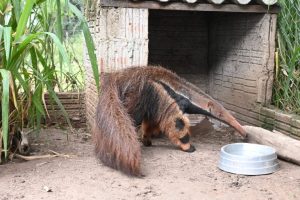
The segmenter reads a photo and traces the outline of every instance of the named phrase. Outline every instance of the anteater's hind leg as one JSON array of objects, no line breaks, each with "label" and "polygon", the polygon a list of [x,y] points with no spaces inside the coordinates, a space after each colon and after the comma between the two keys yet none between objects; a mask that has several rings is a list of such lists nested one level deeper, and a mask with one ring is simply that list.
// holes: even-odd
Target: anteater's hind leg
[{"label": "anteater's hind leg", "polygon": [[175,108],[175,112],[174,114],[174,110],[163,120],[162,124],[164,127],[165,134],[167,135],[171,142],[177,146],[182,150],[186,152],[193,152],[195,151],[195,147],[191,144],[190,143],[190,127],[189,120],[176,106]]}]

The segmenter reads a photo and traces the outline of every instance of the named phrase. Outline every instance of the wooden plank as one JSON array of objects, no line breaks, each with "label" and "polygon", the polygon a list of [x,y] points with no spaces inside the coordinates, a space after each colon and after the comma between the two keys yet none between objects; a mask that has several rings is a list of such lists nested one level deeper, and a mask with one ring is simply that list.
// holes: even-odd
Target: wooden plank
[{"label": "wooden plank", "polygon": [[[68,99],[70,98],[62,99],[61,98],[59,99],[60,101],[63,105],[68,104],[83,104],[85,103],[85,99],[81,98],[83,99]],[[55,101],[53,99],[52,101],[49,99],[45,99],[46,106],[47,105],[57,105]]]},{"label": "wooden plank", "polygon": [[[83,104],[63,104],[64,107],[66,111],[71,110],[83,110],[85,109],[85,105]],[[60,112],[60,107],[57,105],[48,105],[46,106],[48,110],[59,110]]]},{"label": "wooden plank", "polygon": [[[57,97],[60,99],[75,99],[84,98],[84,93],[73,93],[69,92],[71,93],[56,93]],[[47,92],[45,95],[45,99],[50,99],[50,96]]]},{"label": "wooden plank", "polygon": [[134,8],[146,8],[151,9],[172,10],[195,11],[219,12],[231,12],[254,13],[278,13],[280,9],[277,5],[272,6],[258,5],[245,5],[229,4],[225,4],[217,5],[213,4],[199,3],[189,4],[181,2],[163,3],[158,2],[154,1],[150,1],[134,2],[130,0],[101,0],[99,4],[103,7],[111,7]]},{"label": "wooden plank", "polygon": [[[67,111],[69,118],[78,117],[85,119],[86,117],[84,113],[78,113],[78,111],[69,111],[68,112]],[[49,116],[54,119],[57,118],[64,118],[64,116],[62,112],[57,111],[55,112],[51,111],[50,113],[49,111]]]}]

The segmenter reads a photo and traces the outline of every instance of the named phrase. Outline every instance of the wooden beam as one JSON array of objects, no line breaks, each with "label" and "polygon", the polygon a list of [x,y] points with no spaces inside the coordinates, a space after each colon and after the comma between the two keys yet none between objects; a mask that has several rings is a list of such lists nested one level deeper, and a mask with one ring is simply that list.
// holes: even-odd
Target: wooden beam
[{"label": "wooden beam", "polygon": [[225,0],[206,0],[210,3],[215,4],[220,4],[224,3]]},{"label": "wooden beam", "polygon": [[249,4],[251,0],[231,0],[232,2],[238,4],[245,5]]},{"label": "wooden beam", "polygon": [[145,8],[149,9],[172,10],[192,11],[221,12],[230,12],[253,13],[278,13],[280,9],[277,5],[272,6],[258,5],[246,5],[228,4],[214,5],[216,4],[199,3],[189,4],[182,2],[173,2],[163,3],[155,1],[142,1],[122,0],[101,0],[99,4],[103,7],[111,7],[134,8]]},{"label": "wooden beam", "polygon": [[268,5],[273,5],[277,3],[277,0],[256,0],[257,3]]}]

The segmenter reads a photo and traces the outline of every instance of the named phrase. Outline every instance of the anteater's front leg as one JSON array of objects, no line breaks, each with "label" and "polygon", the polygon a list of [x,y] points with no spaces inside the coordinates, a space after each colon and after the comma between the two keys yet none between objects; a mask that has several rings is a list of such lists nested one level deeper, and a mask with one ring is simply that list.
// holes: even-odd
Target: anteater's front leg
[{"label": "anteater's front leg", "polygon": [[144,145],[145,146],[152,146],[152,142],[151,139],[152,135],[155,130],[154,126],[149,121],[145,120],[144,120],[142,124],[142,142]]},{"label": "anteater's front leg", "polygon": [[152,136],[156,136],[159,135],[160,131],[159,127],[157,123],[153,123],[153,121],[147,120],[143,120],[142,125],[142,142],[144,145],[145,146],[151,146],[152,144],[152,140],[151,142]]}]

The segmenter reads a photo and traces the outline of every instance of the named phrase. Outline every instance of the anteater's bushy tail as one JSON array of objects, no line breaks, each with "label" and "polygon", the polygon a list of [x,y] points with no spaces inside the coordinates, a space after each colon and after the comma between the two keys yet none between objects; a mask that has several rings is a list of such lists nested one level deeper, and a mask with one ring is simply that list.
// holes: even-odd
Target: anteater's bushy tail
[{"label": "anteater's bushy tail", "polygon": [[117,87],[113,84],[109,84],[109,86],[102,88],[102,92],[99,99],[99,103],[97,107],[95,119],[95,123],[93,129],[93,137],[95,144],[95,152],[97,157],[106,165],[119,170],[131,175],[139,176],[140,174],[141,151],[136,132],[136,130],[130,117],[123,105],[120,99],[118,94]]}]

